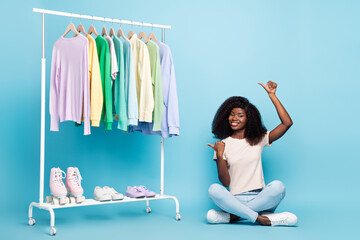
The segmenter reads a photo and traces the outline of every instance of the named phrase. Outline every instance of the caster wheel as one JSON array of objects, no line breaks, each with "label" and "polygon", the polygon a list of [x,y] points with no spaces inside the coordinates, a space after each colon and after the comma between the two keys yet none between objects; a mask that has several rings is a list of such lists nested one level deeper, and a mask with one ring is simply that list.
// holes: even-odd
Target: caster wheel
[{"label": "caster wheel", "polygon": [[181,220],[181,215],[180,214],[176,214],[176,220],[179,221]]},{"label": "caster wheel", "polygon": [[56,228],[52,227],[50,230],[50,235],[52,236],[56,234]]},{"label": "caster wheel", "polygon": [[149,207],[147,207],[146,210],[147,213],[151,213],[151,208]]},{"label": "caster wheel", "polygon": [[36,221],[35,220],[35,219],[30,218],[28,222],[29,225],[32,226],[34,225]]}]

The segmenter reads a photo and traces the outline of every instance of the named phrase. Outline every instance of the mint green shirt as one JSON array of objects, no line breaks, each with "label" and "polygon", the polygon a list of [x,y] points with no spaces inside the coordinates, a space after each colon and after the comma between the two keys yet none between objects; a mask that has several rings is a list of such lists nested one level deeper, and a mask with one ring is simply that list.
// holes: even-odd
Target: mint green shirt
[{"label": "mint green shirt", "polygon": [[125,95],[125,91],[124,70],[124,60],[123,43],[118,37],[114,36],[113,39],[117,61],[117,66],[119,71],[116,77],[114,85],[114,100],[115,112],[117,116],[118,114],[118,129],[120,129],[124,131],[127,131],[128,126],[127,111]]},{"label": "mint green shirt", "polygon": [[163,111],[163,94],[161,74],[159,48],[157,44],[151,40],[146,43],[149,52],[151,72],[152,83],[154,100],[153,123],[153,131],[161,131],[161,123]]}]

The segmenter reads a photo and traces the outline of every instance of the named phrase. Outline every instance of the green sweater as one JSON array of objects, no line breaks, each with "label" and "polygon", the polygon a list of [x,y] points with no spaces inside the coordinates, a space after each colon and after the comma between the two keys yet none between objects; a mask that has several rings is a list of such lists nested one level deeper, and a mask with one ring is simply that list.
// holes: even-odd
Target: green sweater
[{"label": "green sweater", "polygon": [[127,131],[128,126],[127,119],[127,112],[125,94],[124,68],[124,61],[123,44],[121,40],[115,36],[113,38],[114,45],[117,61],[118,69],[119,71],[115,80],[114,87],[114,102],[116,115],[118,115],[118,129],[120,129],[124,131]]},{"label": "green sweater", "polygon": [[146,43],[148,49],[150,58],[151,74],[153,90],[154,101],[153,122],[153,131],[161,131],[161,123],[163,111],[163,94],[161,74],[159,48],[157,44],[151,40]]},{"label": "green sweater", "polygon": [[[103,109],[101,119],[104,119],[105,125],[105,130],[111,130],[112,128],[113,117],[112,114],[112,100],[111,77],[111,60],[109,47],[108,43],[106,39],[99,35],[95,39],[98,53],[101,79],[103,94]],[[105,119],[104,117],[105,114]]]}]

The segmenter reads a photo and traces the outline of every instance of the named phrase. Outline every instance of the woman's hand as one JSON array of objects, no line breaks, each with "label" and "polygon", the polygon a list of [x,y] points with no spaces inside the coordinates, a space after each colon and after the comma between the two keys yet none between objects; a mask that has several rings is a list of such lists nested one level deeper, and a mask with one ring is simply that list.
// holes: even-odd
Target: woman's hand
[{"label": "woman's hand", "polygon": [[221,141],[217,141],[216,140],[215,145],[209,144],[210,143],[206,144],[215,150],[213,151],[215,151],[217,156],[221,156],[222,158],[224,151],[225,147],[225,143]]},{"label": "woman's hand", "polygon": [[269,94],[275,94],[277,86],[278,85],[274,82],[270,81],[268,81],[266,87],[263,83],[259,83],[267,92]]}]

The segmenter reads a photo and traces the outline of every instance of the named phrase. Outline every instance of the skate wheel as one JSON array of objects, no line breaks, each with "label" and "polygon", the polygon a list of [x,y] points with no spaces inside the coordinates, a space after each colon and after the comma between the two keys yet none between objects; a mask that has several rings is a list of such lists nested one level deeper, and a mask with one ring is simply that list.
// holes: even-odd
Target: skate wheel
[{"label": "skate wheel", "polygon": [[149,207],[147,207],[146,210],[147,213],[151,213],[151,208]]},{"label": "skate wheel", "polygon": [[75,197],[69,197],[69,200],[70,204],[75,204],[76,202],[76,201]]},{"label": "skate wheel", "polygon": [[52,196],[46,196],[46,203],[50,203],[48,204],[52,203],[53,199]]},{"label": "skate wheel", "polygon": [[35,220],[35,219],[30,218],[28,222],[29,225],[32,226],[34,225],[36,221]]},{"label": "skate wheel", "polygon": [[57,198],[52,198],[52,204],[55,205],[59,205],[60,204],[60,200]]},{"label": "skate wheel", "polygon": [[181,216],[178,212],[178,214],[176,214],[176,220],[179,221],[181,220]]},{"label": "skate wheel", "polygon": [[85,200],[85,197],[83,196],[79,196],[81,197],[76,197],[76,203],[80,204],[81,203]]},{"label": "skate wheel", "polygon": [[52,227],[50,230],[50,235],[52,236],[56,234],[56,228]]}]

